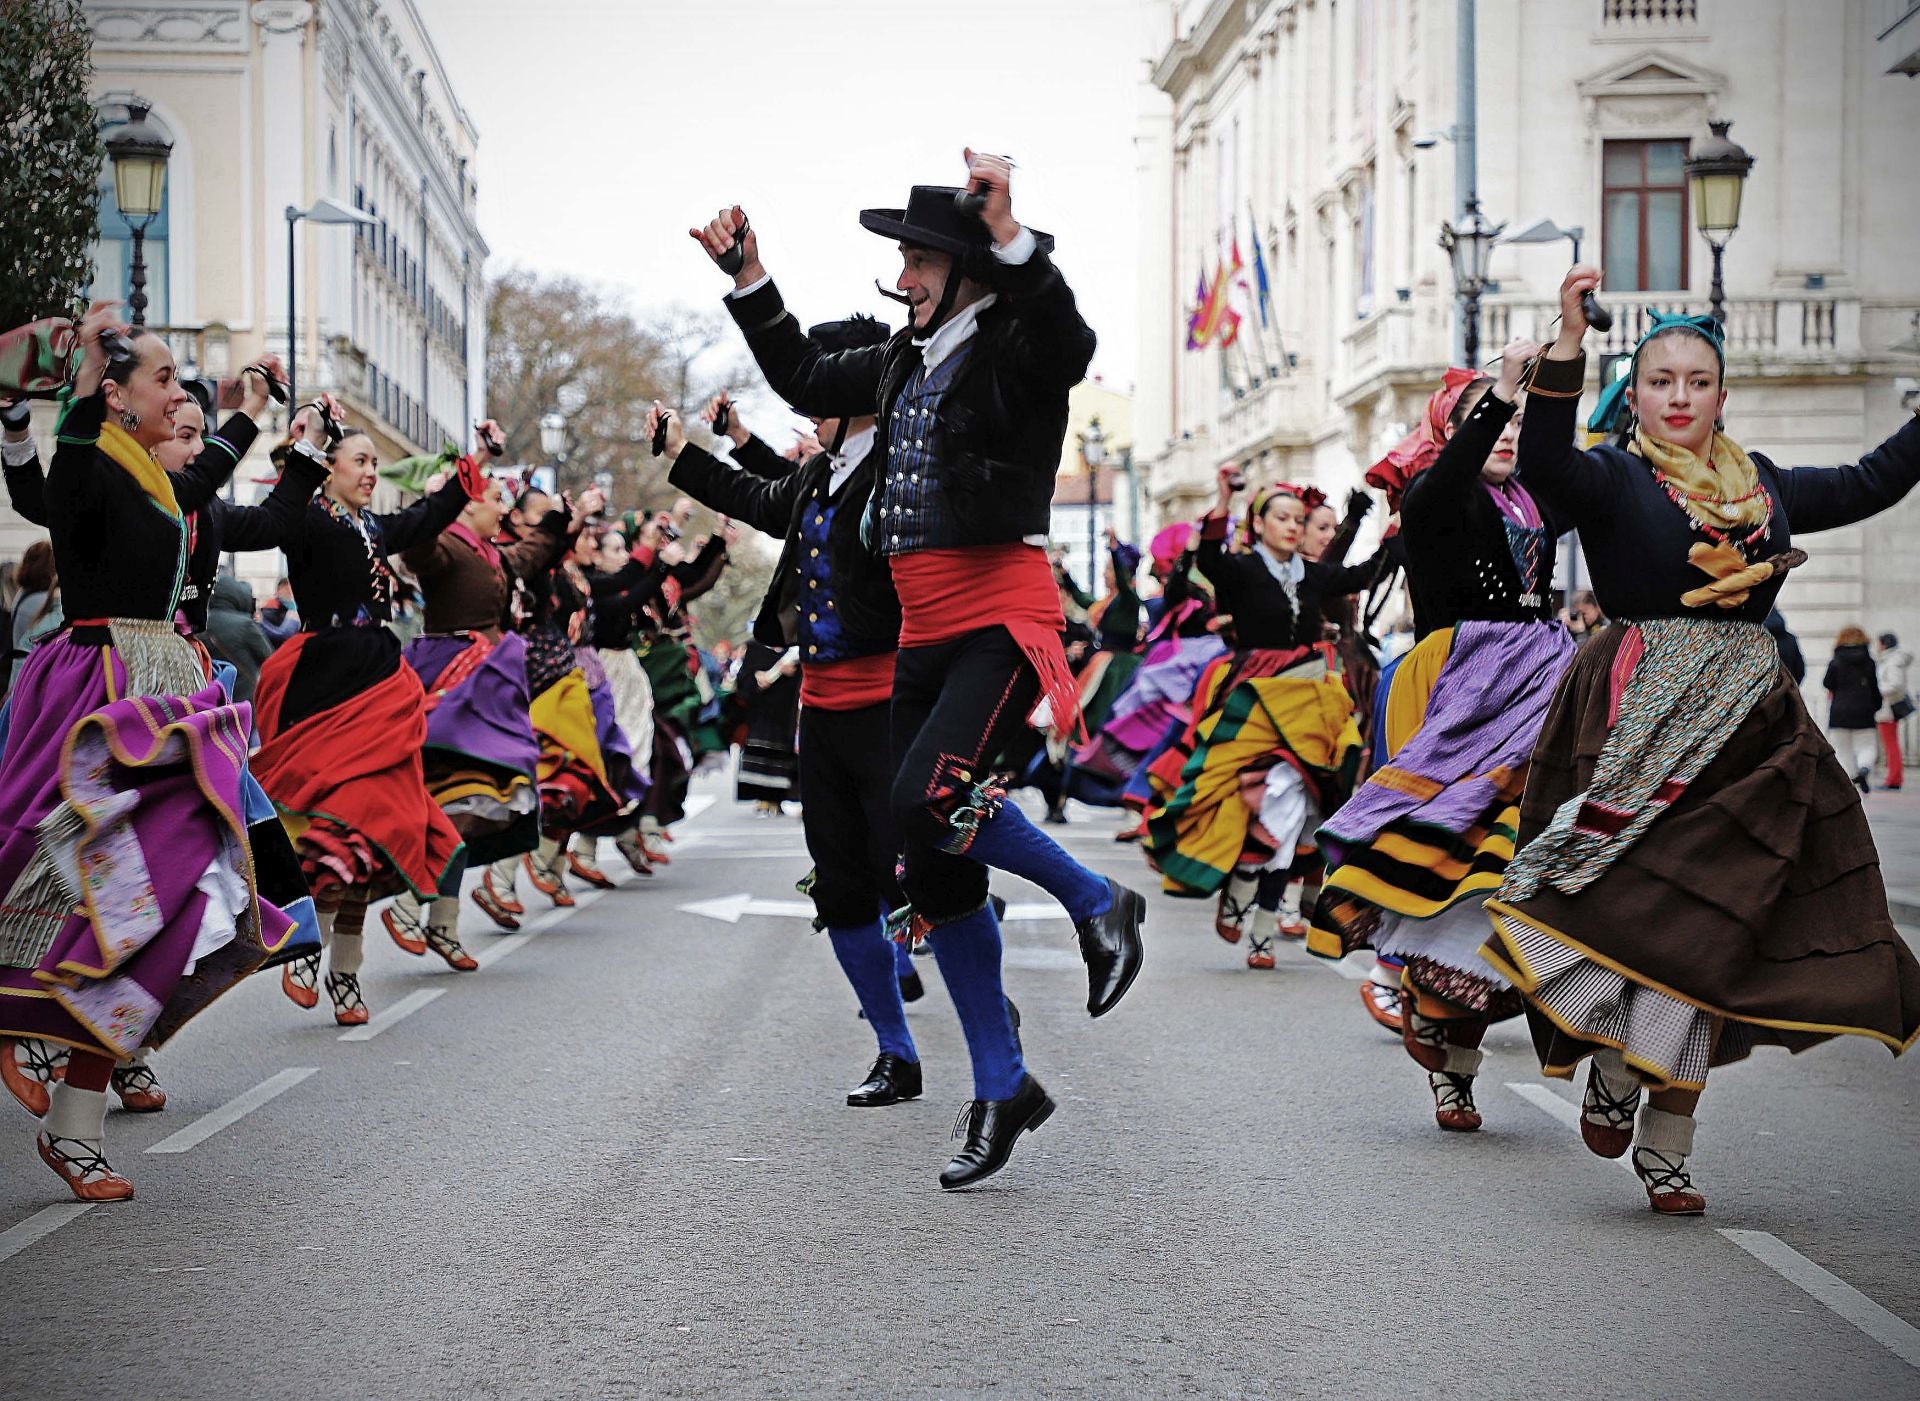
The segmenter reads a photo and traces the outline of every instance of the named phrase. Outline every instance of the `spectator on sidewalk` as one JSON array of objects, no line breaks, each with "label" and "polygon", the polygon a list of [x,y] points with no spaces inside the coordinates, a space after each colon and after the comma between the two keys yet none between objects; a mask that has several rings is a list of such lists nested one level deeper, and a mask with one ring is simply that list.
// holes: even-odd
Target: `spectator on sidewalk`
[{"label": "spectator on sidewalk", "polygon": [[1884,788],[1897,791],[1902,787],[1904,766],[1900,728],[1903,721],[1913,713],[1915,706],[1909,694],[1909,673],[1913,660],[1912,653],[1900,647],[1897,634],[1885,632],[1878,637],[1877,677],[1883,706],[1876,716],[1876,723],[1885,757],[1886,774]]},{"label": "spectator on sidewalk", "polygon": [[289,579],[282,578],[277,581],[275,594],[259,609],[258,620],[260,625],[273,647],[277,648],[299,631],[299,621]]},{"label": "spectator on sidewalk", "polygon": [[1828,735],[1842,767],[1864,793],[1869,791],[1868,779],[1874,756],[1873,720],[1882,703],[1876,668],[1868,649],[1868,637],[1860,627],[1850,624],[1839,631],[1823,683],[1830,697]]},{"label": "spectator on sidewalk", "polygon": [[1585,640],[1605,629],[1608,621],[1593,591],[1582,589],[1574,592],[1568,602],[1568,628],[1577,639]]},{"label": "spectator on sidewalk", "polygon": [[40,640],[58,631],[65,622],[53,550],[49,540],[41,539],[30,545],[24,553],[15,575],[15,583],[19,591],[11,616],[11,676],[16,676],[26,656]]},{"label": "spectator on sidewalk", "polygon": [[1769,611],[1764,625],[1775,641],[1783,664],[1797,685],[1803,685],[1806,670],[1804,658],[1796,636],[1788,627],[1783,614],[1777,607]]},{"label": "spectator on sidewalk", "polygon": [[209,602],[206,637],[209,650],[216,658],[230,662],[237,671],[233,700],[250,702],[253,698],[260,668],[273,651],[273,646],[261,624],[255,619],[255,603],[251,586],[224,572],[215,579]]}]

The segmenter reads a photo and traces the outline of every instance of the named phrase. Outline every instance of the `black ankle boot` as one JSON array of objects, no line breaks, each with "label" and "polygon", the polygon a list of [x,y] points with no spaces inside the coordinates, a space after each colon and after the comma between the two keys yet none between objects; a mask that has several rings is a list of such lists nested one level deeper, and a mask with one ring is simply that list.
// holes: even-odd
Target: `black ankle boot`
[{"label": "black ankle boot", "polygon": [[922,1072],[920,1064],[883,1051],[877,1058],[866,1081],[847,1094],[847,1104],[854,1107],[879,1107],[919,1098],[923,1090]]},{"label": "black ankle boot", "polygon": [[1144,957],[1141,931],[1147,910],[1145,898],[1108,877],[1106,883],[1112,900],[1108,911],[1076,924],[1081,953],[1087,965],[1089,981],[1088,1013],[1096,1018],[1106,1013],[1124,996],[1139,973]]},{"label": "black ankle boot", "polygon": [[1037,1080],[1026,1074],[1013,1097],[1005,1100],[968,1102],[956,1127],[956,1136],[964,1126],[965,1142],[940,1176],[940,1185],[948,1190],[969,1186],[990,1176],[1006,1165],[1019,1134],[1037,1129],[1051,1116],[1056,1107]]}]

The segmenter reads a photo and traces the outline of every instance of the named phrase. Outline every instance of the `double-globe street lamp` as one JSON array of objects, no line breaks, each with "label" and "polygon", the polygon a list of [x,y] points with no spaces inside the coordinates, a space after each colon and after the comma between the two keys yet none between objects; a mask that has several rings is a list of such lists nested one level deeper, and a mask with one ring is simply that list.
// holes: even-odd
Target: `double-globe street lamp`
[{"label": "double-globe street lamp", "polygon": [[331,197],[323,197],[305,211],[291,204],[284,211],[287,227],[287,277],[288,349],[286,365],[289,405],[298,406],[297,373],[297,319],[295,244],[295,225],[302,220],[321,225],[341,226],[356,225],[374,226],[379,222],[377,218]]},{"label": "double-globe street lamp", "polygon": [[1722,256],[1725,245],[1737,229],[1745,181],[1755,162],[1752,156],[1728,137],[1731,121],[1717,120],[1709,122],[1711,135],[1691,151],[1685,163],[1696,226],[1712,249],[1713,268],[1710,295],[1710,313],[1724,330],[1726,317],[1722,279]]},{"label": "double-globe street lamp", "polygon": [[131,324],[143,327],[148,303],[143,245],[147,229],[164,206],[167,170],[172,144],[149,119],[150,105],[136,97],[126,103],[130,120],[104,143],[113,168],[116,205],[131,230],[132,242],[128,302]]}]

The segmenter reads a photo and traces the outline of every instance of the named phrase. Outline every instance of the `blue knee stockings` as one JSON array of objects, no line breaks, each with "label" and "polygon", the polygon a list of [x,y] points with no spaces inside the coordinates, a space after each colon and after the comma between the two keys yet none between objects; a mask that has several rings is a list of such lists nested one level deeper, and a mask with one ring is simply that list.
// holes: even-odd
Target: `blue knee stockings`
[{"label": "blue knee stockings", "polygon": [[900,992],[894,951],[897,947],[886,935],[879,919],[858,927],[830,927],[828,931],[835,955],[854,990],[867,1019],[876,1034],[879,1050],[916,1062],[919,1058],[908,1028]]},{"label": "blue knee stockings", "polygon": [[1042,887],[1060,903],[1076,923],[1106,912],[1112,901],[1105,879],[1076,861],[1050,837],[1032,825],[1020,808],[1009,801],[1002,804],[993,816],[981,824],[966,854],[975,860],[1026,879]]},{"label": "blue knee stockings", "polygon": [[1002,1100],[1013,1097],[1026,1073],[1003,991],[1000,968],[1002,945],[997,922],[990,906],[934,929],[929,937],[934,956],[961,1023],[972,1062],[975,1099]]}]

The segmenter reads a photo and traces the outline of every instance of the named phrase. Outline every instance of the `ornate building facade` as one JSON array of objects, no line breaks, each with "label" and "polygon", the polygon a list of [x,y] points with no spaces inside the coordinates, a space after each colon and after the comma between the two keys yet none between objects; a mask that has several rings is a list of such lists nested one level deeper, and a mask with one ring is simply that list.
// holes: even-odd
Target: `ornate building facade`
[{"label": "ornate building facade", "polygon": [[[1681,162],[1712,120],[1733,120],[1733,137],[1756,157],[1738,230],[1725,250],[1731,420],[1742,442],[1787,464],[1851,462],[1897,426],[1920,369],[1920,265],[1910,256],[1920,197],[1905,148],[1920,125],[1920,7],[1903,0],[1480,0],[1475,44],[1479,198],[1488,218],[1516,230],[1540,218],[1583,233],[1582,257],[1604,265],[1617,327],[1590,362],[1595,381],[1637,337],[1642,307],[1707,309],[1712,253],[1694,229]],[[1455,217],[1457,0],[1146,0],[1142,8],[1150,75],[1142,88],[1142,353],[1136,409],[1136,457],[1158,518],[1188,516],[1211,494],[1214,469],[1228,459],[1250,463],[1255,476],[1303,479],[1340,493],[1416,418],[1455,344],[1456,300],[1440,224]],[[1813,561],[1790,582],[1782,604],[1816,660],[1844,621],[1920,637],[1920,501],[1871,523],[1811,541]],[[1274,326],[1230,351],[1183,349],[1196,282],[1237,235],[1249,267],[1256,235],[1271,279]],[[1514,332],[1550,339],[1558,285],[1572,249],[1562,243],[1497,247],[1479,320],[1483,362]]]},{"label": "ornate building facade", "polygon": [[[125,120],[127,99],[138,96],[171,142],[165,207],[147,231],[148,322],[169,339],[182,366],[216,378],[268,351],[293,355],[301,397],[330,389],[377,441],[384,461],[467,439],[485,395],[484,243],[475,220],[477,130],[454,92],[412,0],[158,0],[137,4],[86,2],[94,38],[94,93],[106,135]],[[131,235],[114,204],[111,171],[105,171],[94,295],[126,296]],[[323,196],[369,216],[366,225],[300,221],[293,229],[290,270],[288,208],[311,209]],[[10,516],[0,516],[0,552],[13,557],[34,533]],[[236,474],[244,500],[262,469],[248,463]],[[288,318],[289,270],[294,276],[294,325]]]}]

